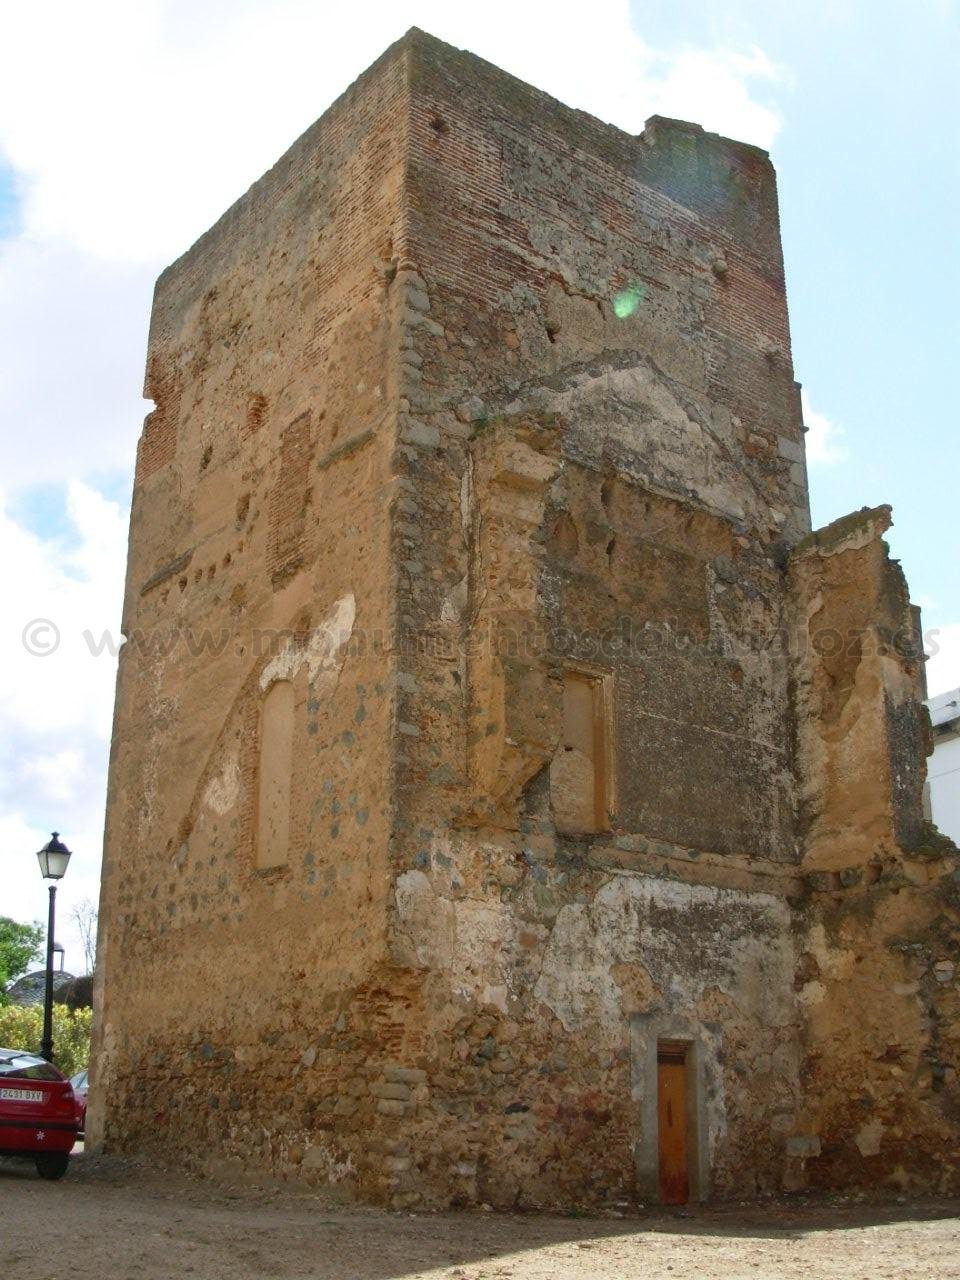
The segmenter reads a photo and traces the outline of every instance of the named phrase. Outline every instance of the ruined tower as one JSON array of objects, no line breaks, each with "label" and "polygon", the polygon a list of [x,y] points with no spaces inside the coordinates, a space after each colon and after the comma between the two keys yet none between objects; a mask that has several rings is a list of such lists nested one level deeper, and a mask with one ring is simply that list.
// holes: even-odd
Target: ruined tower
[{"label": "ruined tower", "polygon": [[136,474],[105,850],[91,1138],[114,1150],[149,1149],[208,1169],[248,1168],[389,1204],[563,1205],[740,1194],[804,1184],[949,1187],[958,1140],[955,850],[922,823],[925,740],[916,627],[902,578],[881,541],[890,513],[877,508],[810,535],[801,415],[791,356],[773,169],[765,152],[656,116],[633,138],[415,30],[386,52],[228,213],[158,280],[145,386],[156,407],[144,423]]}]

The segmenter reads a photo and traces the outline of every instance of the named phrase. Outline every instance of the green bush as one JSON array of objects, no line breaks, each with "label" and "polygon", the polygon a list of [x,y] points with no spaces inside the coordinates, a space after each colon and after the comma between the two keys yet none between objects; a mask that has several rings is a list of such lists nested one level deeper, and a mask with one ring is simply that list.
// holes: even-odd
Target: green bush
[{"label": "green bush", "polygon": [[[87,1066],[89,1062],[92,1010],[88,1008],[72,1010],[62,1004],[53,1004],[53,1023],[54,1062],[68,1076],[72,1076]],[[39,1053],[43,1027],[43,1009],[41,1005],[18,1006],[9,1005],[0,1007],[0,1047],[22,1049],[34,1054]]]}]

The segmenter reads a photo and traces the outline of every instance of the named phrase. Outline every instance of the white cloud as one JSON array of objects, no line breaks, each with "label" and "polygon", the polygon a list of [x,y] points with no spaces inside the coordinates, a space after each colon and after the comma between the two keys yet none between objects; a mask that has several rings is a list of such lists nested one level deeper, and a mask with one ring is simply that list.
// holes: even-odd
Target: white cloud
[{"label": "white cloud", "polygon": [[[70,904],[96,895],[115,664],[109,654],[92,658],[81,633],[119,632],[127,515],[95,488],[105,473],[130,475],[144,408],[141,392],[152,282],[160,267],[187,248],[393,40],[414,24],[496,63],[562,99],[636,134],[654,112],[693,119],[709,129],[768,146],[779,128],[779,115],[762,96],[776,87],[780,74],[759,51],[721,48],[652,49],[632,28],[628,0],[597,0],[588,8],[495,0],[482,7],[452,5],[446,0],[374,0],[339,8],[314,0],[67,0],[39,0],[4,10],[5,62],[0,84],[0,161],[12,166],[19,195],[18,234],[0,243],[0,475],[9,495],[40,484],[65,488],[68,534],[38,537],[0,500],[0,549],[5,569],[5,613],[0,635],[0,910],[27,920],[43,914],[45,897],[33,853],[57,826],[76,853],[61,892],[61,938],[79,965],[79,942],[68,921]],[[38,618],[55,623],[60,645],[46,658],[24,650],[23,628]],[[33,638],[49,645],[55,632],[41,628]]]},{"label": "white cloud", "polygon": [[[96,900],[102,842],[104,797],[116,664],[109,652],[94,659],[81,633],[87,628],[98,635],[108,628],[119,638],[127,517],[123,508],[77,480],[67,488],[66,533],[53,539],[37,536],[11,517],[0,496],[0,555],[5,571],[4,623],[0,631],[0,873],[3,912],[24,920],[44,915],[46,897],[34,854],[55,827],[62,831],[75,856],[61,887],[58,938],[67,948],[67,968],[83,964],[79,940],[69,918],[70,906],[86,896]],[[24,630],[42,618],[53,625],[28,631],[39,647],[52,649],[46,656],[32,655],[24,645]]]},{"label": "white cloud", "polygon": [[811,467],[823,467],[836,465],[848,461],[849,451],[844,441],[844,430],[826,416],[813,408],[805,392],[801,392],[803,418],[807,431],[805,439],[807,460]]},{"label": "white cloud", "polygon": [[50,837],[50,833],[27,821],[22,812],[5,804],[0,815],[0,855],[4,890],[0,914],[22,920],[40,920],[46,909],[45,895],[35,854]]},{"label": "white cloud", "polygon": [[24,759],[20,767],[20,775],[27,784],[36,784],[38,797],[52,803],[61,804],[71,803],[77,799],[83,776],[83,754],[75,748],[65,748],[52,754],[46,753]]},{"label": "white cloud", "polygon": [[7,490],[38,484],[64,483],[68,478],[120,470],[130,473],[146,404],[141,395],[154,267],[105,262],[69,245],[54,246],[23,236],[0,243],[0,475]]},{"label": "white cloud", "polygon": [[912,603],[925,611],[939,611],[942,607],[940,602],[936,597],[924,592],[920,592],[912,595]]},{"label": "white cloud", "polygon": [[25,231],[49,243],[66,243],[106,259],[145,261],[181,253],[389,43],[414,23],[491,60],[571,103],[636,133],[654,111],[696,120],[708,127],[768,147],[780,125],[777,111],[754,95],[782,77],[762,51],[719,48],[651,49],[632,28],[628,0],[598,0],[586,11],[542,3],[518,4],[495,0],[479,8],[428,0],[371,0],[333,15],[330,5],[295,0],[198,6],[160,0],[98,0],[78,7],[74,0],[50,0],[14,8],[5,17],[7,47],[38,51],[36,57],[8,58],[0,86],[0,149],[26,180]]},{"label": "white cloud", "polygon": [[152,280],[165,263],[185,250],[291,143],[387,44],[415,23],[634,133],[655,112],[696,119],[708,128],[769,146],[780,118],[754,91],[774,88],[780,74],[762,51],[718,48],[657,50],[632,28],[628,0],[597,0],[588,14],[543,3],[516,4],[495,0],[481,9],[429,0],[369,0],[337,15],[317,0],[242,0],[186,4],[185,0],[96,0],[80,7],[72,0],[45,0],[5,13],[6,46],[26,52],[6,61],[0,83],[0,156],[13,165],[24,199],[18,236],[0,244],[0,474],[8,488],[120,468],[129,472],[145,408],[141,393]]},{"label": "white cloud", "polygon": [[960,622],[931,629],[925,633],[925,647],[928,657],[926,670],[929,693],[932,698],[956,688],[960,687]]},{"label": "white cloud", "polygon": [[654,63],[663,67],[663,76],[654,93],[657,111],[665,115],[689,119],[702,123],[712,131],[769,148],[779,132],[782,122],[779,112],[770,104],[759,101],[753,96],[755,83],[773,85],[784,80],[783,72],[760,50],[755,48],[744,54],[731,49],[708,50],[688,50]]},{"label": "white cloud", "polygon": [[79,480],[68,486],[67,509],[70,536],[43,539],[16,522],[0,503],[0,559],[4,565],[4,624],[0,632],[0,721],[7,733],[49,734],[62,743],[64,734],[91,733],[105,740],[110,730],[115,662],[108,653],[94,660],[83,636],[83,630],[120,632],[127,520],[125,511]]},{"label": "white cloud", "polygon": [[[0,875],[3,885],[0,913],[22,921],[34,921],[46,925],[47,899],[46,882],[42,880],[35,854],[50,837],[51,831],[27,819],[21,810],[4,805],[0,818]],[[83,972],[83,951],[79,934],[71,919],[71,910],[85,899],[97,902],[99,895],[99,876],[102,839],[102,817],[98,812],[75,814],[69,828],[62,833],[73,854],[67,873],[58,886],[56,940],[65,947],[64,968],[73,973]]]}]

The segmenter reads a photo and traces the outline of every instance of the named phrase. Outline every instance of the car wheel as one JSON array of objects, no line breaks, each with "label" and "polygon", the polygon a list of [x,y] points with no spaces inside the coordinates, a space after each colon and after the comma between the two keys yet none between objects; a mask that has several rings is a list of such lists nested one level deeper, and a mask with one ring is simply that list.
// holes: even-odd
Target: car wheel
[{"label": "car wheel", "polygon": [[69,1163],[69,1154],[60,1152],[47,1152],[36,1156],[35,1162],[37,1171],[40,1177],[50,1180],[57,1180],[63,1177],[67,1170]]}]

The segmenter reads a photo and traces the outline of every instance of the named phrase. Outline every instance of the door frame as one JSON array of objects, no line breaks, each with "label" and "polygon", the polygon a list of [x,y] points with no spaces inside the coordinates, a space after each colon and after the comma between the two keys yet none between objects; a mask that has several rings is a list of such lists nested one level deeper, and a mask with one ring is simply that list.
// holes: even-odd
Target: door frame
[{"label": "door frame", "polygon": [[696,1026],[681,1018],[654,1015],[633,1015],[630,1021],[633,1099],[639,1106],[639,1137],[634,1148],[638,1195],[643,1202],[659,1203],[658,1054],[661,1044],[683,1045],[687,1059],[687,1134],[689,1201],[702,1202],[709,1198],[711,1187],[711,1150],[722,1114],[722,1098],[719,1065],[719,1029],[716,1025]]},{"label": "door frame", "polygon": [[[682,1100],[682,1118],[678,1121],[682,1129],[682,1162],[685,1194],[683,1199],[670,1199],[669,1204],[685,1204],[694,1198],[690,1182],[691,1176],[692,1116],[690,1076],[693,1069],[691,1045],[687,1041],[658,1040],[657,1046],[658,1126],[662,1124],[664,1111],[663,1096],[666,1088],[667,1070],[673,1071],[679,1068],[682,1073],[682,1090],[668,1090],[677,1093]],[[658,1128],[658,1160],[659,1168],[658,1195],[662,1197],[664,1180],[664,1138],[662,1128]],[[668,1104],[668,1112],[672,1110]]]}]

